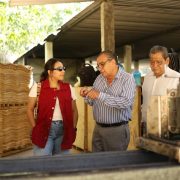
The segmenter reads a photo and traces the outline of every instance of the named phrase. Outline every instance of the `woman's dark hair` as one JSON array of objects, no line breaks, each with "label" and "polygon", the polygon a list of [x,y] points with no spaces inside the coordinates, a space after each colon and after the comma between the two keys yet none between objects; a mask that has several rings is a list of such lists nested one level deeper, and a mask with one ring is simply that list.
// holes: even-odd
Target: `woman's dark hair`
[{"label": "woman's dark hair", "polygon": [[80,77],[80,84],[81,88],[83,86],[92,86],[97,76],[96,72],[93,67],[93,66],[87,63],[86,63],[82,64],[82,65],[78,72],[78,76]]},{"label": "woman's dark hair", "polygon": [[54,66],[56,62],[61,62],[61,60],[57,58],[52,58],[50,59],[45,63],[43,72],[41,74],[40,78],[40,82],[46,80],[48,77],[48,70],[53,70]]}]

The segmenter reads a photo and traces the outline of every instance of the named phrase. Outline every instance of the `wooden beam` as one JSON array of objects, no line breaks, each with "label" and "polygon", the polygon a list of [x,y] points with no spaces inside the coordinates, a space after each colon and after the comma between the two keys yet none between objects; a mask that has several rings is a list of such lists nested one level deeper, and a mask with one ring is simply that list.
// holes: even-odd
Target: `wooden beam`
[{"label": "wooden beam", "polygon": [[84,151],[87,152],[88,152],[88,106],[84,101]]},{"label": "wooden beam", "polygon": [[51,42],[47,42],[46,40],[45,45],[45,63],[51,58],[53,58],[53,43]]},{"label": "wooden beam", "polygon": [[139,70],[139,60],[135,61],[134,62],[134,70]]},{"label": "wooden beam", "polygon": [[131,69],[132,59],[132,47],[129,45],[125,45],[124,48],[124,56],[123,60],[124,58],[124,63],[125,71],[131,73]]},{"label": "wooden beam", "polygon": [[152,139],[140,137],[136,140],[137,147],[151,151],[159,154],[167,156],[174,159],[178,160],[179,163],[180,161],[180,146],[176,145],[174,145],[167,143],[159,141]]},{"label": "wooden beam", "polygon": [[10,6],[17,6],[32,5],[38,5],[49,4],[64,3],[80,2],[84,2],[93,1],[91,0],[10,0]]},{"label": "wooden beam", "polygon": [[100,11],[101,19],[101,49],[102,51],[106,50],[110,50],[114,52],[115,50],[115,36],[114,19],[114,8],[112,2],[109,0],[105,1],[103,1],[101,5],[101,13]]}]

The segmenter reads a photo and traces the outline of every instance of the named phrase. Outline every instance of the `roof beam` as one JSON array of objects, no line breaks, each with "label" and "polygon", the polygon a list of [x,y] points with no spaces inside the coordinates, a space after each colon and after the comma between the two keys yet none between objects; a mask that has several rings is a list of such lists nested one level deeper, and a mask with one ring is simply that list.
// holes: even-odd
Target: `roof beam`
[{"label": "roof beam", "polygon": [[49,4],[64,3],[80,2],[84,2],[91,1],[93,0],[10,0],[10,6],[18,6],[33,5],[38,5]]}]

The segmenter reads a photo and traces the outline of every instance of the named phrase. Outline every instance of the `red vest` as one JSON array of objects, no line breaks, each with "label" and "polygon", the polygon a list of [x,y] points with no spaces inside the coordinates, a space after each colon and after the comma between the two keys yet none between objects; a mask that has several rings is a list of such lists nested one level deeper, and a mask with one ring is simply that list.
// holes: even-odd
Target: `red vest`
[{"label": "red vest", "polygon": [[55,106],[56,98],[56,96],[59,100],[60,104],[60,108],[62,115],[63,119],[64,133],[63,140],[61,146],[62,149],[71,149],[76,135],[73,125],[72,101],[72,99],[70,87],[68,83],[66,83],[60,82],[60,90],[55,90],[57,89],[50,88],[49,82],[50,81],[46,80],[42,82],[41,83],[41,87],[38,104],[38,113],[36,125],[33,129],[32,134],[32,143],[42,148],[44,148],[46,144],[48,137],[50,129],[52,119]]}]

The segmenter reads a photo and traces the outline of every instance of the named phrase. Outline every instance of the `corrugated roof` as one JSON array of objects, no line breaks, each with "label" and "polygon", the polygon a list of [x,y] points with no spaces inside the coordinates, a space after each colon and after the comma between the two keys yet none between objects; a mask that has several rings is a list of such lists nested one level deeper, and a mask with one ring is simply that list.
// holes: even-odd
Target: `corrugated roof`
[{"label": "corrugated roof", "polygon": [[[176,50],[180,49],[180,0],[163,0],[159,1],[155,0],[113,0],[115,17],[115,34],[116,52],[122,56],[123,48],[124,45],[132,45],[133,49],[133,59],[138,59],[142,58],[147,57],[149,50],[153,45],[158,44],[163,45],[169,48],[173,48]],[[102,1],[101,0],[95,2],[65,24],[59,29],[59,33],[55,36],[51,35],[46,38],[46,40],[54,42],[54,57],[67,58],[75,58],[86,57],[94,55],[101,51],[100,17],[100,5]],[[42,57],[44,52],[38,52],[38,50],[33,52]]]}]

